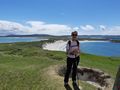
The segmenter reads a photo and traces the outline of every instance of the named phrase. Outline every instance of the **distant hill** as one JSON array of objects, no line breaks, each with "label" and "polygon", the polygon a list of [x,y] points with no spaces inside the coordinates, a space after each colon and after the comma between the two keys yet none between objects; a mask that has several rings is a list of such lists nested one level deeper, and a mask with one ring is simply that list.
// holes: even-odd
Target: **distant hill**
[{"label": "distant hill", "polygon": [[43,34],[36,34],[24,35],[19,35],[9,34],[11,35],[1,36],[4,37],[42,37],[47,36],[51,36],[53,35]]},{"label": "distant hill", "polygon": [[[79,35],[78,38],[80,40],[111,40],[109,41],[114,40],[120,40],[120,35]],[[67,40],[71,38],[71,35],[64,35],[58,36],[46,34],[37,34],[23,35],[19,35],[9,34],[11,35],[1,36],[0,37],[43,37],[53,39],[59,39],[57,40],[62,39],[66,40],[67,38]]]}]

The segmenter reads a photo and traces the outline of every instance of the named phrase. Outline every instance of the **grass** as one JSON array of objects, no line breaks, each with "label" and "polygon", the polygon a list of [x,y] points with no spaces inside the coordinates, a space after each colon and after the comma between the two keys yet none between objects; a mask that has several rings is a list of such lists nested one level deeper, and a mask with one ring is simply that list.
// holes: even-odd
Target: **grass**
[{"label": "grass", "polygon": [[111,42],[116,43],[120,43],[120,40],[110,40]]},{"label": "grass", "polygon": [[[47,74],[45,70],[51,66],[53,66],[59,64],[65,64],[66,57],[65,52],[43,50],[41,46],[47,42],[54,42],[51,40],[46,40],[48,41],[34,42],[29,42],[23,43],[25,42],[18,43],[14,43],[0,44],[0,90],[64,90],[63,83],[63,77],[60,81],[58,77],[58,79],[54,79],[54,75],[53,77],[51,77]],[[110,57],[97,56],[93,55],[87,54],[82,53],[81,56],[80,66],[84,66],[88,67],[97,68],[102,70],[111,75],[113,79],[115,78],[118,66],[119,64],[120,66],[120,58]],[[81,82],[81,86],[83,87],[83,90],[95,90],[95,87],[92,86],[84,82]]]},{"label": "grass", "polygon": [[119,65],[120,65],[120,58],[110,57],[98,56],[87,54],[82,54],[81,57],[81,63],[79,63],[83,66],[87,66],[88,67],[101,69],[103,71],[111,75],[112,78],[115,78],[116,77],[116,73]]}]

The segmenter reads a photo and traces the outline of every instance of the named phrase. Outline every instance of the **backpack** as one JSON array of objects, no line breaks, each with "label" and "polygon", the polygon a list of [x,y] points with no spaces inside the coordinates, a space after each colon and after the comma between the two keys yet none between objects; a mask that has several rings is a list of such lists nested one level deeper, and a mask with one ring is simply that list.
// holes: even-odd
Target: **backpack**
[{"label": "backpack", "polygon": [[[77,40],[76,40],[78,48],[79,46],[79,41]],[[71,41],[70,40],[68,42],[70,48],[71,44]]]}]

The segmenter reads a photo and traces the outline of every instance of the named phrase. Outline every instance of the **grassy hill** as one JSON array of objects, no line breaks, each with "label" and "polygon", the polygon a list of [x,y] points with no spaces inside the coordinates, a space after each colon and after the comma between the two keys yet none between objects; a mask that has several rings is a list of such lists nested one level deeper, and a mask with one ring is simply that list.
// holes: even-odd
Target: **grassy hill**
[{"label": "grassy hill", "polygon": [[[55,76],[48,73],[47,74],[48,71],[46,70],[50,70],[50,67],[54,67],[56,65],[64,65],[65,63],[66,57],[65,52],[52,51],[44,50],[42,49],[42,45],[47,42],[54,42],[50,40],[46,40],[48,41],[33,42],[29,42],[23,43],[25,42],[18,43],[14,43],[0,44],[0,90],[64,90],[63,83],[63,77],[59,77],[55,78]],[[111,75],[113,79],[115,78],[118,66],[120,63],[120,58],[110,57],[97,56],[83,53],[82,52],[81,57],[80,64],[78,65],[82,66],[96,68],[100,69]],[[83,82],[80,83],[83,88],[83,90],[95,90],[95,87]]]}]

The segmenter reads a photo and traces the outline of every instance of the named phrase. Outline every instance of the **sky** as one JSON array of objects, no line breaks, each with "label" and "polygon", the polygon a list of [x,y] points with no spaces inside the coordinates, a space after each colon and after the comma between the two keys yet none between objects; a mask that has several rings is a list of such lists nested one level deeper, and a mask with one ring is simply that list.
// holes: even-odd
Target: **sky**
[{"label": "sky", "polygon": [[41,34],[60,35],[68,35],[73,31],[77,31],[81,35],[120,35],[120,0],[0,0],[0,35],[17,34]]}]

